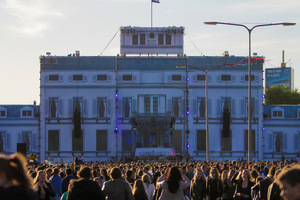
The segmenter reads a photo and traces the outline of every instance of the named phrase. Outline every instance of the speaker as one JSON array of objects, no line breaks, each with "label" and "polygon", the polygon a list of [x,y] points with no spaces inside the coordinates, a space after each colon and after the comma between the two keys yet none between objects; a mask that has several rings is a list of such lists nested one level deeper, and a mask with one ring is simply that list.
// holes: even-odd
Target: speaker
[{"label": "speaker", "polygon": [[17,152],[22,153],[26,158],[27,151],[27,149],[26,151],[27,147],[26,143],[17,143]]}]

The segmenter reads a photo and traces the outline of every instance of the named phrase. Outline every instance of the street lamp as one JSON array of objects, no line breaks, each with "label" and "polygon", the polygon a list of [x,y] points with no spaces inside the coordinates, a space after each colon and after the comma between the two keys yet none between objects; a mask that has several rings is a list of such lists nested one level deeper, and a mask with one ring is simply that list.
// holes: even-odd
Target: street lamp
[{"label": "street lamp", "polygon": [[207,75],[209,71],[216,69],[223,66],[236,66],[233,64],[223,64],[215,67],[210,68],[205,70],[197,67],[188,65],[189,66],[176,66],[176,68],[191,68],[202,71],[205,73],[205,108],[206,126],[206,161],[209,161],[209,136],[208,119],[208,94],[207,79]]},{"label": "street lamp", "polygon": [[229,23],[219,22],[204,22],[204,24],[209,25],[218,25],[216,24],[235,26],[239,26],[243,27],[248,31],[249,39],[249,48],[248,67],[248,162],[252,162],[252,118],[251,113],[252,115],[251,108],[251,80],[252,82],[251,77],[251,34],[253,30],[254,29],[258,27],[271,26],[281,25],[286,26],[292,26],[297,24],[295,23],[288,23],[286,22],[282,23],[278,23],[260,24],[256,25],[251,28],[248,28],[246,25],[242,24]]}]

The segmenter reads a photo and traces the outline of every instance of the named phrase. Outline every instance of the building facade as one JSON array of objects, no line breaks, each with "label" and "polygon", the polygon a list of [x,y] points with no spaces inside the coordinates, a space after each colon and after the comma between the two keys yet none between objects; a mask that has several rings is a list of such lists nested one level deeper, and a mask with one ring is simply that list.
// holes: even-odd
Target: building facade
[{"label": "building facade", "polygon": [[[222,56],[187,56],[183,54],[183,43],[184,27],[153,28],[137,27],[121,27],[120,32],[121,36],[120,55],[114,56],[81,56],[79,51],[67,56],[52,56],[50,52],[44,56],[40,56],[40,106],[1,106],[0,130],[1,134],[0,146],[2,151],[7,154],[17,151],[16,143],[26,143],[27,153],[35,152],[41,161],[46,159],[58,162],[62,159],[70,162],[73,156],[85,156],[85,160],[97,160],[104,161],[113,156],[134,155],[137,148],[174,148],[176,154],[180,155],[185,151],[197,160],[205,160],[206,152],[206,99],[207,97],[210,159],[215,160],[233,160],[247,158],[248,144],[248,79],[247,58],[238,56],[229,56],[227,52]],[[280,124],[265,116],[263,109],[263,60],[260,56],[251,60],[252,102],[252,136],[253,160],[273,159],[278,157],[278,152],[265,147],[275,139],[271,127]],[[288,147],[280,153],[288,152],[290,157],[295,156],[300,147],[295,144],[294,148]],[[32,117],[24,118],[22,109],[31,109]],[[278,134],[287,142],[293,141],[288,134]],[[300,132],[299,127],[294,125],[293,138]],[[225,119],[224,112],[226,108],[230,113],[229,118]],[[12,110],[19,110],[19,115],[11,116]],[[225,120],[227,120],[227,131],[223,131]],[[208,96],[205,92],[205,83],[207,79]],[[227,64],[234,65],[228,68]],[[204,71],[209,71],[206,76]],[[286,120],[280,117],[280,121]],[[272,136],[268,137],[269,131]],[[293,120],[298,121],[299,117]]]}]

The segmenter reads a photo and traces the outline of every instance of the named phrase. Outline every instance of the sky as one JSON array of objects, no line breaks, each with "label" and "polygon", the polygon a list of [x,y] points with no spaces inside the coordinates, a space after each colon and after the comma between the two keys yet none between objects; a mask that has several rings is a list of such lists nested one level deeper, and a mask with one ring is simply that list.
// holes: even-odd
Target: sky
[{"label": "sky", "polygon": [[[120,52],[119,32],[107,48],[105,48],[121,26],[130,26],[151,27],[151,0],[0,0],[0,104],[31,104],[35,101],[39,104],[39,88],[40,84],[39,77],[40,73],[39,56],[51,51],[51,55],[65,56],[78,50],[82,56],[116,56]],[[279,67],[282,60],[282,50],[285,50],[285,59],[287,66],[294,68],[295,88],[300,89],[300,33],[300,1],[295,0],[168,0],[160,0],[160,3],[153,3],[153,27],[185,26],[184,53],[188,56],[221,56],[225,50],[231,55],[242,56],[248,56],[248,32],[242,27],[219,25],[215,26],[204,25],[204,21],[215,21],[246,24],[249,28],[257,24],[288,22],[298,23],[296,26],[282,26],[262,27],[254,29],[252,33],[252,51],[265,58],[265,68]]]}]

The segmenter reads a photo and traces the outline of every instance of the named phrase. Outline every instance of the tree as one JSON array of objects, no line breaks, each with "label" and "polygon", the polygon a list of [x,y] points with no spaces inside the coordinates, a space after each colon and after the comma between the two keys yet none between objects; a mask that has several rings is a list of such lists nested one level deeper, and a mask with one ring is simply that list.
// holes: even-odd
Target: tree
[{"label": "tree", "polygon": [[286,86],[282,86],[274,85],[273,87],[269,88],[266,90],[265,99],[265,103],[268,105],[278,105],[282,104],[287,105],[296,105],[300,104],[300,93],[296,90],[298,89],[292,90],[291,90]]}]

